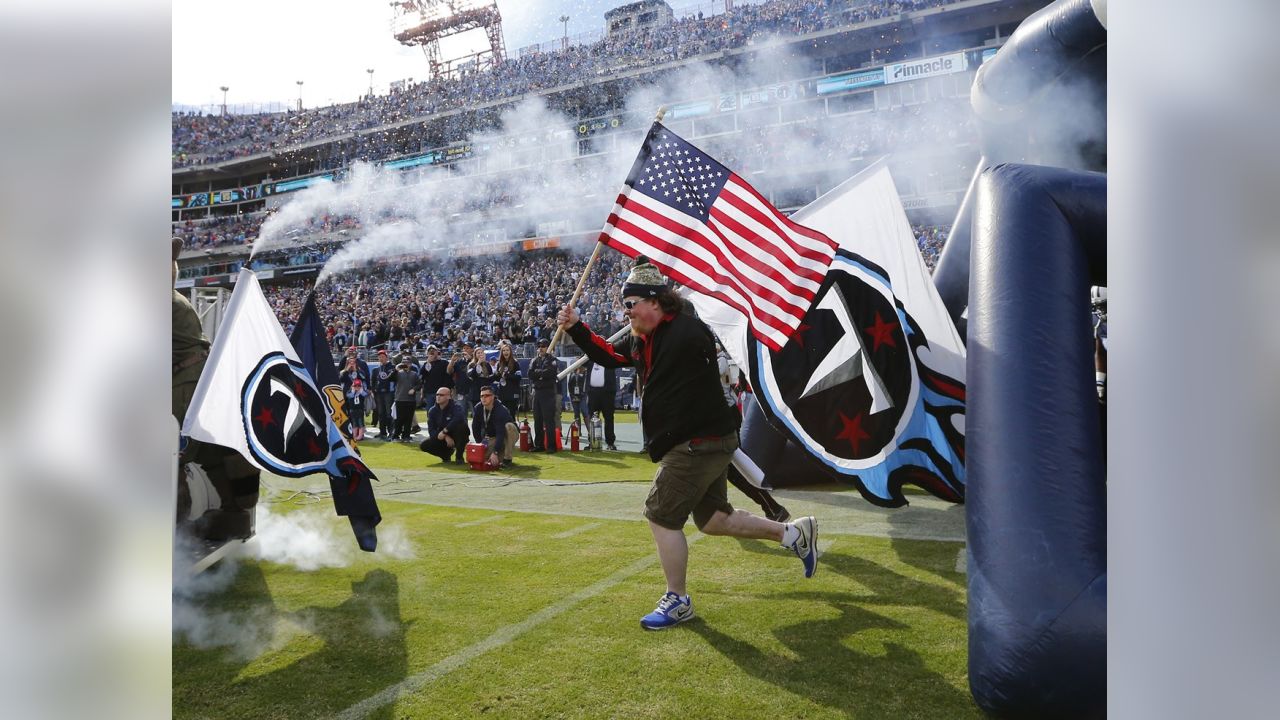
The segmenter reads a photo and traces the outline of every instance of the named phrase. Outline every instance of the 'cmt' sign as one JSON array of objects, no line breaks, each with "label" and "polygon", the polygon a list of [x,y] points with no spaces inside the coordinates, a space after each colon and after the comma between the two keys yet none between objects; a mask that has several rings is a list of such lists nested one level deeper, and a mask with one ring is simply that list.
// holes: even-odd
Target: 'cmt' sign
[{"label": "'cmt' sign", "polygon": [[967,64],[965,54],[961,52],[930,58],[886,65],[884,69],[884,83],[891,84],[935,76],[961,72],[967,69]]}]

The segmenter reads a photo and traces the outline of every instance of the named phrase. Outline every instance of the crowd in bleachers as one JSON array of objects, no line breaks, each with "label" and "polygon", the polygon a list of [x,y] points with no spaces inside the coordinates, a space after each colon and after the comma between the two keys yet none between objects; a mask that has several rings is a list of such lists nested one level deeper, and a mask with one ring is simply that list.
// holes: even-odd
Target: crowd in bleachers
[{"label": "crowd in bleachers", "polygon": [[[555,334],[555,313],[572,295],[588,256],[557,251],[539,251],[534,253],[477,258],[453,258],[392,267],[374,266],[326,278],[317,294],[318,309],[335,356],[350,346],[366,348],[371,359],[376,348],[422,350],[434,344],[448,354],[466,344],[493,349],[501,340],[513,343],[521,355],[532,355],[532,343]],[[577,305],[585,322],[606,337],[622,327],[624,319],[617,288],[632,260],[607,249],[600,254]],[[312,285],[305,284],[265,286],[266,296],[282,325],[290,333]],[[948,226],[918,225],[912,228],[925,261],[931,273],[950,231]]]},{"label": "crowd in bleachers", "polygon": [[[318,310],[327,327],[328,338],[335,352],[350,346],[396,350],[407,344],[417,351],[432,343],[448,353],[466,343],[491,348],[504,339],[519,347],[555,333],[555,312],[571,297],[588,256],[547,251],[530,254],[484,258],[455,258],[412,267],[367,269],[334,276],[321,283],[317,295]],[[602,251],[577,306],[587,323],[607,335],[621,327],[623,317],[617,289],[631,260],[613,251]],[[311,288],[307,285],[266,286],[267,298],[288,333],[291,329]]]},{"label": "crowd in bleachers", "polygon": [[[190,219],[172,224],[173,235],[182,239],[186,249],[195,249],[252,244],[258,237],[263,223],[271,215],[272,210],[202,219]],[[324,213],[316,217],[310,217],[286,233],[290,237],[307,238],[343,230],[358,230],[363,227],[358,217]]]},{"label": "crowd in bleachers", "polygon": [[[957,0],[771,0],[760,4],[736,6],[728,12],[704,17],[701,13],[676,20],[668,26],[610,35],[594,43],[507,59],[491,69],[420,82],[397,92],[367,97],[358,102],[288,113],[220,116],[174,112],[172,119],[173,166],[215,162],[297,145],[461,107],[467,107],[611,75],[635,67],[642,67],[742,46],[769,35],[796,35],[948,4]],[[386,137],[354,138],[350,152],[351,158],[387,153]]]},{"label": "crowd in bleachers", "polygon": [[[800,166],[811,172],[853,158],[936,145],[949,148],[977,140],[964,99],[943,99],[919,105],[905,106],[882,112],[865,113],[749,130],[736,134],[698,140],[694,142],[741,175],[748,176],[757,171]],[[174,223],[173,230],[191,250],[253,243],[269,211]],[[469,184],[464,192],[454,193],[445,188],[436,193],[441,215],[457,213],[472,214],[502,209],[513,204],[513,196],[505,190],[506,174],[490,175],[480,188]],[[558,183],[568,179],[570,184],[554,193],[568,205],[580,205],[581,197],[622,179],[602,176],[603,164],[589,159],[576,159],[567,173],[553,173]],[[323,214],[287,231],[285,240],[322,235],[342,230],[361,231],[362,222],[354,216]],[[537,173],[526,179],[528,183],[547,183],[553,174]],[[796,147],[802,147],[813,156],[795,157]],[[543,213],[556,208],[545,206],[537,209]]]},{"label": "crowd in bleachers", "polygon": [[948,238],[950,226],[926,225],[914,225],[912,229],[916,237],[919,249],[930,274],[934,271],[940,254]]}]

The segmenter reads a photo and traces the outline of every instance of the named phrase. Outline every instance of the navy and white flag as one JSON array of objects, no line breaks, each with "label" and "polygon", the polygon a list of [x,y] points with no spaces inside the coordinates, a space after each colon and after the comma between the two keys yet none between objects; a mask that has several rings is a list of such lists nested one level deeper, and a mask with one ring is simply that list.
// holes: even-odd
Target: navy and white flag
[{"label": "navy and white flag", "polygon": [[349,517],[360,548],[370,552],[376,549],[376,526],[381,520],[370,482],[374,475],[354,451],[333,420],[330,405],[284,333],[262,293],[255,274],[242,269],[183,424],[183,435],[235,449],[258,468],[292,478],[320,472],[329,474],[336,512]]},{"label": "navy and white flag", "polygon": [[[747,370],[756,399],[769,423],[819,462],[832,477],[854,483],[869,502],[893,508],[907,503],[900,488],[912,483],[947,501],[964,501],[965,349],[928,275],[888,169],[879,162],[796,213],[794,218],[834,239],[839,246],[820,289],[793,337],[777,351],[747,334],[743,314],[717,300],[695,292],[688,296],[702,319],[714,329],[734,361]],[[744,446],[743,451],[763,466],[766,462]]]},{"label": "navy and white flag", "polygon": [[315,303],[315,293],[312,289],[296,321],[290,340],[300,359],[312,376],[325,398],[329,412],[335,424],[348,440],[352,438],[350,418],[346,408],[346,399]]}]

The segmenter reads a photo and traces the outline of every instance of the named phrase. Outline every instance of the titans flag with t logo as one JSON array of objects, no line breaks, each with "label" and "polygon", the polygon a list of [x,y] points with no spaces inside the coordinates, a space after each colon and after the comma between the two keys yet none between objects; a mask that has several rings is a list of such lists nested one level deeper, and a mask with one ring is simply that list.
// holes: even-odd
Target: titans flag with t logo
[{"label": "titans flag with t logo", "polygon": [[374,475],[354,451],[334,421],[329,402],[281,328],[252,272],[242,269],[183,424],[182,433],[192,438],[232,448],[261,469],[290,478],[316,473],[328,473],[337,515],[348,517],[361,550],[372,552],[377,548],[376,526],[381,518],[371,486]]},{"label": "titans flag with t logo", "polygon": [[[745,370],[767,423],[817,461],[827,477],[855,484],[869,502],[890,508],[905,505],[902,485],[914,484],[943,499],[962,503],[964,495],[965,358],[963,345],[932,284],[887,168],[878,162],[796,213],[793,218],[837,241],[838,248],[820,288],[794,335],[779,349],[770,348],[745,332],[745,321],[735,309],[698,293],[688,295],[701,318],[713,328],[736,363]],[[741,451],[752,461],[738,465],[783,473],[795,471],[745,443]],[[792,478],[763,479],[777,486]]]}]

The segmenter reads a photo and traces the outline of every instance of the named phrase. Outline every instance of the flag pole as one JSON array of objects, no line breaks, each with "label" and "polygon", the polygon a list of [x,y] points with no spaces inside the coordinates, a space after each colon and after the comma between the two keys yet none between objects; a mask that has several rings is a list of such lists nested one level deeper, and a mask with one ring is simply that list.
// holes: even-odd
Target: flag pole
[{"label": "flag pole", "polygon": [[[598,241],[588,261],[568,305],[572,307],[576,306],[591,270],[604,244]],[[548,354],[553,354],[564,333],[563,328],[558,327],[549,345]],[[668,109],[668,105],[661,105],[656,112],[654,123],[661,123]]]}]

